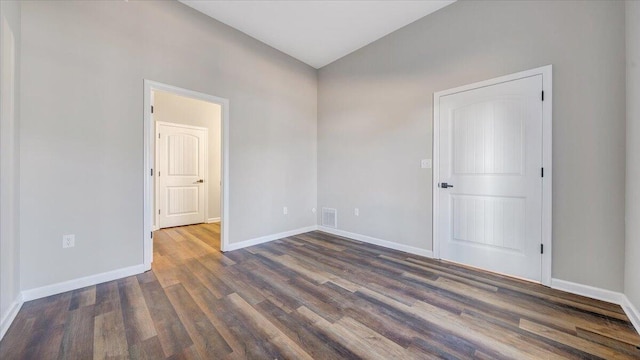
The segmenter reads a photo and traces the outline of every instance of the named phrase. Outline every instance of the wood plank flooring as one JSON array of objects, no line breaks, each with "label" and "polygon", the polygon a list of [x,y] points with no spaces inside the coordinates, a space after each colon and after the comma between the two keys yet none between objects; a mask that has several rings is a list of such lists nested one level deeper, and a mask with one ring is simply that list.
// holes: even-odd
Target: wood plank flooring
[{"label": "wood plank flooring", "polygon": [[550,289],[542,286],[341,238],[317,231],[223,254],[219,252],[219,226],[212,224],[166,229],[155,233],[153,270],[147,273],[25,303],[0,346],[0,359],[386,359],[631,359],[640,359],[640,338],[619,306]]}]

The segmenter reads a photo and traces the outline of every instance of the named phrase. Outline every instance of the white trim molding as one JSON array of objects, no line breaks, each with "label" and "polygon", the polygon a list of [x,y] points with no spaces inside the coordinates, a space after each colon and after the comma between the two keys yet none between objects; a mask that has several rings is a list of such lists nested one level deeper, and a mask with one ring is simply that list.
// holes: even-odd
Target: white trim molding
[{"label": "white trim molding", "polygon": [[20,293],[17,298],[11,305],[9,310],[1,320],[0,323],[0,341],[2,339],[15,319],[24,302]]},{"label": "white trim molding", "polygon": [[217,218],[208,218],[206,221],[206,223],[210,224],[211,223],[219,223],[221,221],[220,217],[215,217]]},{"label": "white trim molding", "polygon": [[621,304],[622,302],[623,294],[618,292],[572,282],[553,278],[551,282],[551,288],[595,299],[617,304]]},{"label": "white trim molding", "polygon": [[640,333],[640,313],[639,309],[635,307],[627,297],[626,295],[623,295],[622,303],[620,304],[623,309],[633,325],[637,332]]},{"label": "white trim molding", "polygon": [[552,278],[552,167],[552,64],[541,67],[491,79],[446,90],[433,93],[433,172],[432,185],[433,198],[432,202],[433,224],[432,230],[433,248],[433,254],[435,258],[440,258],[440,249],[438,228],[439,200],[439,161],[440,101],[441,97],[461,92],[538,75],[542,75],[542,90],[544,94],[544,101],[542,101],[542,166],[544,170],[544,176],[542,180],[542,235],[541,242],[545,248],[541,260],[541,275],[540,282],[544,285],[551,286]]},{"label": "white trim molding", "polygon": [[84,277],[45,286],[22,291],[22,301],[29,301],[74,290],[102,283],[135,275],[145,272],[146,268],[144,264],[140,264],[124,268]]},{"label": "white trim molding", "polygon": [[318,230],[322,232],[347,238],[354,240],[404,252],[429,258],[433,258],[433,254],[431,250],[422,249],[389,241],[336,229],[315,225],[306,227],[279,233],[265,236],[230,244],[226,251],[231,251],[268,242],[291,236]]},{"label": "white trim molding", "polygon": [[313,225],[307,227],[296,229],[275,234],[268,235],[235,243],[231,243],[225,248],[224,252],[231,251],[264,243],[308,232],[314,231],[318,229],[318,225]]},{"label": "white trim molding", "polygon": [[153,259],[153,242],[151,236],[154,213],[152,206],[152,202],[154,190],[153,182],[150,175],[154,163],[155,155],[153,151],[155,138],[155,133],[151,111],[152,96],[153,90],[158,90],[213,103],[220,105],[222,114],[221,129],[221,197],[221,251],[228,251],[230,236],[228,229],[230,228],[229,209],[229,123],[229,100],[211,95],[149,80],[145,78],[143,82],[144,92],[143,110],[144,146],[143,152],[144,156],[143,182],[144,186],[143,233],[143,262],[146,270],[150,270]]},{"label": "white trim molding", "polygon": [[429,258],[433,258],[433,253],[431,250],[423,249],[407,245],[401,244],[360,234],[349,232],[342,230],[319,226],[317,230],[327,233],[375,245],[404,252]]},{"label": "white trim molding", "polygon": [[551,287],[554,289],[563,291],[595,299],[620,305],[636,330],[640,333],[640,313],[636,307],[631,303],[625,294],[618,292],[572,282],[553,278],[551,282]]}]

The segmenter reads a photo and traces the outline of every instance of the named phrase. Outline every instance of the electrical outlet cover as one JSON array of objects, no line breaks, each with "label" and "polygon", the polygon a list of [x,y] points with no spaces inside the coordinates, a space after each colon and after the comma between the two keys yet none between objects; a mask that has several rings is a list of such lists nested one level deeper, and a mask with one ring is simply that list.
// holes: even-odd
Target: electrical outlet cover
[{"label": "electrical outlet cover", "polygon": [[62,246],[63,248],[67,248],[74,247],[75,245],[75,235],[73,234],[69,234],[67,235],[63,235],[63,242]]}]

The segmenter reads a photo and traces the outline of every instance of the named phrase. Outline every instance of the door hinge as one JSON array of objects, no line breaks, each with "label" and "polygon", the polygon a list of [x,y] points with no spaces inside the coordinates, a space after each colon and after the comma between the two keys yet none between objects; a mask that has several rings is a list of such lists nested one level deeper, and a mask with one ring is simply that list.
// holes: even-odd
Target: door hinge
[{"label": "door hinge", "polygon": [[541,101],[544,101],[544,91],[542,91],[541,94]]},{"label": "door hinge", "polygon": [[150,171],[150,176],[153,176],[154,172],[154,171],[152,168]]},{"label": "door hinge", "polygon": [[153,239],[153,232],[150,232],[150,238]]},{"label": "door hinge", "polygon": [[155,106],[151,105],[151,112],[153,115],[154,111],[154,107]]},{"label": "door hinge", "polygon": [[159,171],[158,170],[158,175],[156,176],[160,177],[161,176],[161,172]]},{"label": "door hinge", "polygon": [[541,168],[541,177],[544,177],[544,168]]},{"label": "door hinge", "polygon": [[158,214],[162,213],[161,212],[160,208],[158,211]]},{"label": "door hinge", "polygon": [[161,137],[161,135],[159,132],[158,134],[158,139],[162,138]]},{"label": "door hinge", "polygon": [[543,254],[544,252],[544,245],[542,244],[540,244],[540,253]]}]

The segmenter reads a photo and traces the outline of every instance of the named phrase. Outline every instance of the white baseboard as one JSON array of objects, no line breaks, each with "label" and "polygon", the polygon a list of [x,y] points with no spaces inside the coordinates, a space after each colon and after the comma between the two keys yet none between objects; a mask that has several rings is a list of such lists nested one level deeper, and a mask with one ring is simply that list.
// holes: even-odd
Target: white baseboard
[{"label": "white baseboard", "polygon": [[627,297],[623,295],[622,304],[620,304],[638,333],[640,333],[640,313],[639,309],[634,306]]},{"label": "white baseboard", "polygon": [[430,250],[423,249],[407,245],[400,244],[393,242],[372,237],[355,233],[347,232],[347,231],[319,226],[317,230],[335,235],[344,237],[355,240],[380,246],[413,254],[431,258],[433,258],[433,252]]},{"label": "white baseboard", "polygon": [[221,221],[220,217],[215,217],[217,218],[210,218],[206,220],[206,223],[219,223]]},{"label": "white baseboard", "polygon": [[318,229],[317,225],[314,225],[306,227],[297,229],[279,233],[260,237],[243,241],[236,243],[232,243],[227,246],[224,251],[231,251],[243,248],[260,244],[283,238],[317,230]]},{"label": "white baseboard", "polygon": [[15,319],[24,302],[20,293],[17,298],[11,305],[8,312],[0,321],[0,341],[2,339]]},{"label": "white baseboard", "polygon": [[23,301],[29,301],[81,288],[98,284],[122,278],[142,273],[146,270],[144,264],[142,264],[124,268],[98,274],[49,285],[37,288],[22,291],[22,297]]},{"label": "white baseboard", "polygon": [[622,293],[599,288],[563,280],[552,278],[551,285],[552,288],[595,299],[617,304],[621,305],[624,296]]},{"label": "white baseboard", "polygon": [[636,307],[630,302],[626,295],[622,293],[581,284],[563,280],[552,278],[551,287],[555,289],[604,301],[620,305],[636,330],[640,333],[640,313]]}]

